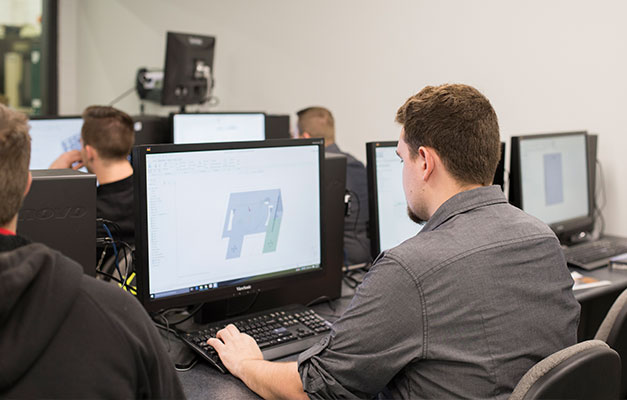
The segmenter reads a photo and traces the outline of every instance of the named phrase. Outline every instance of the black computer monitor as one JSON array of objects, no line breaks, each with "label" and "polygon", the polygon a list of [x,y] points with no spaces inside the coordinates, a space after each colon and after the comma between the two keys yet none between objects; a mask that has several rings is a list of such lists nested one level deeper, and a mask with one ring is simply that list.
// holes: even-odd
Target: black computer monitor
[{"label": "black computer monitor", "polygon": [[172,143],[172,133],[169,119],[167,116],[147,115],[138,115],[132,117],[134,125],[135,138],[134,145],[161,144],[168,144]]},{"label": "black computer monitor", "polygon": [[422,225],[417,224],[410,220],[407,213],[407,205],[402,183],[402,166],[400,158],[396,153],[397,141],[385,141],[383,142],[370,142],[366,144],[367,158],[367,168],[369,195],[369,228],[371,244],[371,251],[374,259],[381,251],[395,247],[404,241],[414,236],[422,229]]},{"label": "black computer monitor", "polygon": [[135,194],[136,242],[138,297],[147,310],[153,310],[222,300],[300,283],[322,273],[324,248],[322,216],[324,143],[322,139],[199,144],[140,146],[133,149]]},{"label": "black computer monitor", "polygon": [[266,115],[266,139],[287,139],[291,138],[290,125],[290,115]]},{"label": "black computer monitor", "polygon": [[593,196],[589,174],[588,151],[588,134],[583,132],[577,132],[516,136],[511,138],[509,201],[526,212],[538,218],[550,226],[563,243],[569,243],[572,236],[592,230],[594,225],[593,212]]},{"label": "black computer monitor", "polygon": [[501,142],[500,151],[500,157],[495,173],[493,181],[493,185],[499,185],[503,191],[504,189],[504,178],[505,170],[504,166],[505,162],[505,154],[506,146],[505,142]]},{"label": "black computer monitor", "polygon": [[185,113],[171,114],[173,140],[174,144],[205,143],[265,140],[265,114],[261,112],[213,112],[209,113]]},{"label": "black computer monitor", "polygon": [[83,121],[80,116],[69,116],[65,117],[55,116],[53,117],[32,117],[29,122],[30,126],[31,144],[31,152],[30,169],[48,169],[53,161],[54,161],[63,153],[70,150],[81,150],[80,140]]},{"label": "black computer monitor", "polygon": [[165,68],[164,69],[163,88],[161,96],[161,105],[177,105],[181,106],[204,103],[209,97],[213,83],[213,65],[215,42],[215,37],[191,34],[167,32]]}]

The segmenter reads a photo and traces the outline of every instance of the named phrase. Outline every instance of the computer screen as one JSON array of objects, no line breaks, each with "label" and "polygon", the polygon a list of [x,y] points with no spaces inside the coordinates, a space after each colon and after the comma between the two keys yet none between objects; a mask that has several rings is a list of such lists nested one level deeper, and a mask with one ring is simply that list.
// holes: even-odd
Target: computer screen
[{"label": "computer screen", "polygon": [[51,163],[54,161],[63,153],[70,150],[80,150],[82,145],[80,145],[81,129],[83,123],[82,117],[71,117],[40,118],[34,117],[29,121],[30,126],[31,144],[31,154],[30,169],[48,169]]},{"label": "computer screen", "polygon": [[253,113],[205,113],[173,114],[172,121],[173,140],[175,144],[198,143],[232,142],[261,140],[265,140],[265,113],[255,112]]},{"label": "computer screen", "polygon": [[589,229],[592,222],[592,195],[590,187],[587,143],[588,141],[586,132],[574,132],[570,133],[561,133],[512,137],[512,146],[510,186],[510,202],[549,225],[556,233],[575,232]]},{"label": "computer screen", "polygon": [[143,146],[135,147],[133,155],[135,173],[137,222],[136,235],[139,298],[148,310],[207,302],[288,285],[294,279],[307,279],[308,273],[322,272],[322,189],[323,141],[319,139],[285,141]]},{"label": "computer screen", "polygon": [[367,166],[369,190],[370,231],[372,254],[374,259],[380,252],[394,247],[414,236],[422,229],[422,225],[417,224],[410,220],[407,213],[407,205],[402,183],[402,166],[400,158],[396,153],[397,141],[371,142],[366,144],[367,152]]}]

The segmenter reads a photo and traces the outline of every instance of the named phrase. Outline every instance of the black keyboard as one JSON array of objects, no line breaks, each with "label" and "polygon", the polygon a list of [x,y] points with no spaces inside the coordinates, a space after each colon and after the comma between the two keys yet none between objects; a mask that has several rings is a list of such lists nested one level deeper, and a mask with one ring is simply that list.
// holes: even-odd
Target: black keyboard
[{"label": "black keyboard", "polygon": [[300,305],[291,305],[284,307],[209,324],[207,328],[182,334],[181,338],[189,345],[204,359],[224,374],[228,372],[220,360],[215,350],[205,342],[210,338],[215,337],[217,332],[229,324],[234,324],[240,331],[253,337],[259,346],[266,360],[275,360],[307,349],[319,341],[330,329],[331,324],[317,314],[312,310]]},{"label": "black keyboard", "polygon": [[627,241],[623,239],[603,238],[602,239],[586,242],[579,244],[573,245],[563,249],[566,260],[570,265],[588,270],[605,266],[609,264],[610,258],[620,254],[627,253]]}]

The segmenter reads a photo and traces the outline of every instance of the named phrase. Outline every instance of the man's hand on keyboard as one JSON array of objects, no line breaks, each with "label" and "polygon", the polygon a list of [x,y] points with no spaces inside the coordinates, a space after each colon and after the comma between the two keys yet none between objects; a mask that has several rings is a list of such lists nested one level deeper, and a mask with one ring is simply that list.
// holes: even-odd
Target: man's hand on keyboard
[{"label": "man's hand on keyboard", "polygon": [[235,325],[229,324],[223,329],[217,332],[216,338],[211,338],[206,342],[215,349],[225,367],[235,376],[241,379],[240,372],[240,367],[242,362],[248,360],[263,360],[263,356],[261,351],[254,339],[250,336],[239,331]]}]

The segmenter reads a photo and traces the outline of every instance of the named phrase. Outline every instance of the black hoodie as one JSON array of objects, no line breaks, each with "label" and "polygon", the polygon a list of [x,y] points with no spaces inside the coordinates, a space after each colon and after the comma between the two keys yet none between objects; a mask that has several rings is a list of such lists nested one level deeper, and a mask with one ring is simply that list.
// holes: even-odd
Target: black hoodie
[{"label": "black hoodie", "polygon": [[40,244],[31,244],[17,236],[0,235],[0,397],[59,398],[184,398],[184,393],[158,333],[140,304],[127,293],[114,286],[84,275],[80,265],[60,253]]}]

